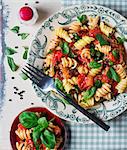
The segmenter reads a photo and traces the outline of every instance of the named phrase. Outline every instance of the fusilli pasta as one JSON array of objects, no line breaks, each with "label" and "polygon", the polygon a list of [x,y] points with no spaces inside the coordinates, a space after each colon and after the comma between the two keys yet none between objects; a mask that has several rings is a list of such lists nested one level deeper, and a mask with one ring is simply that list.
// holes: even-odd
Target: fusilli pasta
[{"label": "fusilli pasta", "polygon": [[75,88],[73,86],[71,83],[69,83],[67,79],[64,79],[63,82],[63,86],[66,92],[69,93],[70,90]]},{"label": "fusilli pasta", "polygon": [[81,28],[81,23],[79,22],[73,22],[69,27],[69,31],[70,33],[74,33],[78,32]]},{"label": "fusilli pasta", "polygon": [[18,136],[19,138],[23,140],[26,139],[31,139],[31,135],[30,134],[32,133],[32,129],[25,129],[27,130],[24,129],[22,130],[18,128],[15,132]]},{"label": "fusilli pasta", "polygon": [[98,68],[94,68],[89,71],[89,75],[94,77],[95,76],[101,72],[102,67]]},{"label": "fusilli pasta", "polygon": [[90,59],[91,58],[90,53],[90,49],[86,48],[82,50],[81,55],[82,58],[86,58]]},{"label": "fusilli pasta", "polygon": [[113,31],[113,28],[108,26],[103,23],[105,22],[101,22],[100,24],[100,28],[103,33],[107,36],[109,36],[109,33],[110,35]]},{"label": "fusilli pasta", "polygon": [[81,49],[88,44],[90,44],[93,40],[94,42],[94,38],[87,36],[83,36],[82,39],[78,40],[74,45],[76,48],[77,49],[81,50],[79,49]]},{"label": "fusilli pasta", "polygon": [[68,67],[74,69],[77,65],[77,61],[74,59],[69,57],[65,58],[67,57],[64,57],[60,60],[62,60],[62,63],[63,67]]},{"label": "fusilli pasta", "polygon": [[118,64],[114,66],[114,67],[116,71],[120,77],[122,79],[126,78],[126,74],[125,70],[121,64]]},{"label": "fusilli pasta", "polygon": [[118,93],[123,93],[127,87],[127,78],[123,79],[121,79],[121,80],[117,85],[115,88],[118,90]]},{"label": "fusilli pasta", "polygon": [[89,24],[89,29],[93,29],[98,26],[99,16],[94,17],[94,18],[90,16],[88,18],[89,21],[88,26]]},{"label": "fusilli pasta", "polygon": [[56,36],[57,36],[64,39],[69,43],[73,42],[72,41],[70,37],[69,36],[68,32],[66,31],[62,28],[57,28],[55,31]]},{"label": "fusilli pasta", "polygon": [[77,67],[77,69],[80,74],[85,73],[83,74],[87,74],[89,70],[88,69],[86,66],[80,65]]},{"label": "fusilli pasta", "polygon": [[100,44],[97,44],[96,46],[96,50],[97,50],[107,55],[108,55],[111,50],[111,46],[108,45],[100,46]]}]

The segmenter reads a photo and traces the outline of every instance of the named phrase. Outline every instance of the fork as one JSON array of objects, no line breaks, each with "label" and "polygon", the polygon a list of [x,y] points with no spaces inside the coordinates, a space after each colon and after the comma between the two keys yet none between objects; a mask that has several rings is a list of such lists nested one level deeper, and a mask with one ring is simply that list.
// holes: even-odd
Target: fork
[{"label": "fork", "polygon": [[42,89],[43,89],[44,92],[54,91],[58,93],[63,97],[72,105],[83,114],[88,117],[88,118],[94,122],[99,126],[106,131],[108,131],[110,127],[111,126],[109,126],[103,122],[100,118],[96,117],[95,114],[92,114],[85,109],[83,108],[79,105],[73,100],[65,94],[60,90],[55,87],[53,78],[50,77],[44,74],[43,71],[35,67],[30,64],[29,64],[25,66],[27,68],[23,68],[22,72],[28,77],[31,81]]}]

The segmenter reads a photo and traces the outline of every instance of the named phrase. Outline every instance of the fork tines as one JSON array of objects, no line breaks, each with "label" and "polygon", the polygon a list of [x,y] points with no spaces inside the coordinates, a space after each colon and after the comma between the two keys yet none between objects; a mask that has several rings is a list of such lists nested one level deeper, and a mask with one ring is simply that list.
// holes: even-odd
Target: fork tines
[{"label": "fork tines", "polygon": [[[33,66],[29,64],[26,66],[25,67],[27,68],[23,68],[22,72],[31,80],[36,84],[39,85],[39,83],[43,77],[44,75],[42,71],[37,68],[36,68]],[[28,67],[28,65],[29,65],[29,66]]]}]

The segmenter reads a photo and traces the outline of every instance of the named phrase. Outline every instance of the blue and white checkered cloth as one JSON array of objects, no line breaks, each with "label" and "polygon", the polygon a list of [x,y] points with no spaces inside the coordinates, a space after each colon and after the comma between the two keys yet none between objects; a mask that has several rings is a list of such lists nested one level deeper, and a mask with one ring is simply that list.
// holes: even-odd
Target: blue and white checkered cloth
[{"label": "blue and white checkered cloth", "polygon": [[[121,115],[114,119],[108,122],[107,122],[110,126],[111,127],[109,131],[107,132],[104,131],[98,127],[94,124],[90,125],[81,125],[72,123],[68,123],[68,130],[70,134],[68,138],[67,144],[66,147],[67,150],[127,150],[127,111]],[[102,5],[108,7],[117,11],[124,16],[127,17],[127,0],[62,0],[63,6],[70,6],[78,4],[87,4],[89,3]]]}]

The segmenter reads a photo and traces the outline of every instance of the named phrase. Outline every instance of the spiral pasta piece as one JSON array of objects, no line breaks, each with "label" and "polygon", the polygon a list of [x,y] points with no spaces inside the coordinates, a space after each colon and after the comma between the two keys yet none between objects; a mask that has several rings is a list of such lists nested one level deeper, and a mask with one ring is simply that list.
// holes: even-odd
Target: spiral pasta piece
[{"label": "spiral pasta piece", "polygon": [[76,68],[77,64],[77,61],[74,59],[69,57],[65,58],[67,57],[64,57],[60,60],[62,60],[62,63],[63,67],[68,67],[73,69]]},{"label": "spiral pasta piece", "polygon": [[126,69],[127,67],[126,63],[125,62],[121,62],[123,63],[121,64],[124,69]]},{"label": "spiral pasta piece", "polygon": [[65,40],[69,43],[73,42],[72,41],[70,37],[69,36],[68,32],[66,31],[62,28],[57,28],[55,31],[56,36],[57,36],[64,39]]},{"label": "spiral pasta piece", "polygon": [[16,146],[17,150],[29,150],[33,149],[33,146],[29,145],[27,142],[19,141],[21,142],[16,142]]},{"label": "spiral pasta piece", "polygon": [[87,36],[83,36],[82,39],[78,40],[74,45],[76,49],[80,50],[81,49],[88,44],[90,44],[93,40],[94,42],[94,38]]},{"label": "spiral pasta piece", "polygon": [[107,45],[102,46],[99,44],[96,45],[96,50],[97,50],[107,55],[108,55],[111,50],[111,46]]},{"label": "spiral pasta piece", "polygon": [[121,79],[121,80],[117,85],[115,88],[118,90],[118,93],[123,93],[127,87],[127,78],[123,79]]},{"label": "spiral pasta piece", "polygon": [[109,33],[110,35],[113,31],[113,28],[108,26],[103,23],[105,22],[101,22],[100,25],[101,33],[102,31],[105,35],[109,36]]},{"label": "spiral pasta piece", "polygon": [[80,101],[78,103],[79,105],[84,108],[88,108],[94,106],[94,97],[91,98],[86,101],[88,102]]},{"label": "spiral pasta piece", "polygon": [[48,67],[52,64],[53,54],[48,54],[46,57],[45,62],[45,66]]},{"label": "spiral pasta piece", "polygon": [[105,95],[102,97],[107,100],[111,100],[111,93],[109,93]]},{"label": "spiral pasta piece", "polygon": [[78,71],[81,75],[82,73],[87,74],[88,72],[88,68],[82,65],[79,65],[77,68]]},{"label": "spiral pasta piece", "polygon": [[18,128],[15,132],[18,137],[22,140],[27,139],[31,139],[31,135],[29,135],[33,132],[32,131],[31,129],[25,129],[27,130],[24,129],[22,130]]},{"label": "spiral pasta piece", "polygon": [[90,53],[90,49],[86,48],[82,50],[81,54],[81,58],[86,58],[90,59],[91,57]]},{"label": "spiral pasta piece", "polygon": [[106,95],[110,92],[111,92],[111,88],[110,90],[111,86],[111,85],[107,83],[104,83],[101,88],[98,88],[95,94],[95,99],[96,101],[100,100],[100,98]]},{"label": "spiral pasta piece", "polygon": [[54,50],[59,44],[60,40],[57,35],[56,37],[55,35],[54,39],[52,39],[47,50],[47,54],[50,50]]},{"label": "spiral pasta piece", "polygon": [[68,68],[61,66],[60,68],[62,72],[63,76],[63,78],[68,79],[70,78],[70,76]]},{"label": "spiral pasta piece", "polygon": [[77,77],[74,77],[74,76],[70,79],[68,79],[68,82],[73,85],[77,85]]},{"label": "spiral pasta piece", "polygon": [[79,31],[80,29],[81,31],[81,23],[79,22],[73,22],[69,27],[69,32],[71,33],[75,33]]},{"label": "spiral pasta piece", "polygon": [[125,70],[121,64],[118,64],[114,66],[114,67],[116,71],[120,77],[122,79],[126,78],[126,74]]},{"label": "spiral pasta piece", "polygon": [[89,23],[88,21],[89,29],[93,29],[98,26],[99,16],[93,17],[89,16],[88,19]]},{"label": "spiral pasta piece", "polygon": [[73,86],[73,85],[69,83],[67,79],[65,79],[61,82],[63,82],[63,86],[66,92],[69,93],[70,90],[75,88]]},{"label": "spiral pasta piece", "polygon": [[98,68],[94,68],[89,71],[89,75],[94,77],[95,76],[101,72],[102,67]]}]

